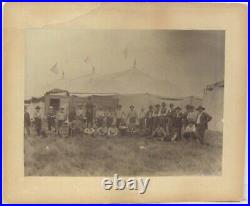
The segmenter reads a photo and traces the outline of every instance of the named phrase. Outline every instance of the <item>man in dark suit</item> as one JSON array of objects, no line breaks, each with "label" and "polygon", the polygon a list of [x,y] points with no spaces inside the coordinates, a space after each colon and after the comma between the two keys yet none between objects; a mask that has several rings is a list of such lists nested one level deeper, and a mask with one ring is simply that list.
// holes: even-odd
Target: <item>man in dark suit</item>
[{"label": "man in dark suit", "polygon": [[201,144],[204,144],[204,136],[205,132],[208,127],[208,122],[211,121],[212,117],[208,114],[205,111],[204,113],[205,108],[201,106],[200,106],[196,109],[198,112],[196,122],[196,133],[197,137]]}]

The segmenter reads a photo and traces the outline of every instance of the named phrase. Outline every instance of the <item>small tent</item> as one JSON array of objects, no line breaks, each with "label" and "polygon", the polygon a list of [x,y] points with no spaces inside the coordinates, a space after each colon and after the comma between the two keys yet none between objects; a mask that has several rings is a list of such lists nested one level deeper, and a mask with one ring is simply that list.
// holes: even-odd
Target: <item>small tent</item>
[{"label": "small tent", "polygon": [[204,91],[203,104],[203,105],[206,109],[206,110],[212,117],[212,119],[210,123],[209,124],[209,129],[221,132],[223,132],[223,117],[224,89],[224,81],[220,81],[210,85],[207,85],[207,86]]}]

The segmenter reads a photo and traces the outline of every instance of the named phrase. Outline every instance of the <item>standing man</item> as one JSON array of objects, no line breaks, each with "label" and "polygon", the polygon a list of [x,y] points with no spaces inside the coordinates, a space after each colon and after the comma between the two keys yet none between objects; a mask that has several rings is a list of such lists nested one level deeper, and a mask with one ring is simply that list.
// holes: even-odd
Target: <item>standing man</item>
[{"label": "standing man", "polygon": [[86,106],[86,113],[87,123],[87,127],[93,127],[94,113],[94,105],[92,101],[92,97],[90,96],[89,95],[85,108]]},{"label": "standing man", "polygon": [[83,105],[79,105],[79,109],[77,111],[77,116],[79,120],[83,123],[84,119],[84,114]]},{"label": "standing man", "polygon": [[165,132],[167,132],[166,128],[167,124],[167,112],[166,103],[164,102],[161,104],[160,117],[161,126],[164,128]]},{"label": "standing man", "polygon": [[141,110],[139,114],[139,127],[141,131],[144,131],[146,126],[146,113],[144,108],[141,108]]},{"label": "standing man", "polygon": [[211,121],[212,117],[208,114],[204,112],[205,108],[201,106],[200,106],[196,109],[198,112],[198,113],[196,121],[196,134],[198,139],[200,143],[200,144],[204,144],[204,138],[205,132],[208,127],[208,122]]},{"label": "standing man", "polygon": [[24,126],[25,132],[29,137],[30,135],[30,128],[31,124],[30,115],[27,110],[27,106],[25,104],[24,111],[25,111],[24,114]]},{"label": "standing man", "polygon": [[148,110],[146,114],[146,126],[149,131],[150,135],[152,134],[153,130],[153,107],[154,106],[150,105]]},{"label": "standing man", "polygon": [[40,106],[36,106],[35,110],[36,109],[33,117],[34,117],[35,130],[36,130],[38,136],[42,135],[41,134],[42,122],[42,117],[40,109]]},{"label": "standing man", "polygon": [[51,128],[54,127],[56,131],[55,121],[56,115],[53,107],[51,106],[50,105],[49,110],[47,116],[48,130],[51,131]]},{"label": "standing man", "polygon": [[169,106],[171,108],[168,110],[167,117],[167,122],[168,122],[167,126],[168,132],[167,132],[169,135],[171,139],[172,137],[174,132],[173,125],[173,120],[175,116],[174,104],[173,106],[172,102]]},{"label": "standing man", "polygon": [[181,140],[181,136],[182,122],[182,118],[183,118],[182,116],[181,109],[180,107],[176,107],[175,110],[175,114],[173,118],[173,125],[172,123],[174,134],[171,140],[173,141],[177,140],[175,141],[179,141]]},{"label": "standing man", "polygon": [[69,126],[68,129],[68,134],[70,138],[73,134],[74,126],[74,120],[76,120],[76,115],[77,117],[75,107],[71,106],[73,107],[70,107],[70,109],[68,117]]},{"label": "standing man", "polygon": [[118,129],[121,125],[122,121],[124,121],[125,117],[125,113],[122,109],[122,105],[119,104],[117,107],[117,110],[115,115],[116,117],[116,126]]},{"label": "standing man", "polygon": [[136,124],[138,120],[138,117],[136,112],[135,109],[134,105],[132,105],[129,107],[130,109],[127,115],[128,128],[129,132],[131,135],[135,134],[136,130]]},{"label": "standing man", "polygon": [[61,107],[56,116],[57,128],[57,133],[60,138],[61,136],[61,131],[64,121],[65,123],[66,118],[65,111],[64,113],[64,109],[65,108]]},{"label": "standing man", "polygon": [[160,122],[160,105],[158,104],[156,104],[154,108],[153,115],[153,131],[159,126]]}]

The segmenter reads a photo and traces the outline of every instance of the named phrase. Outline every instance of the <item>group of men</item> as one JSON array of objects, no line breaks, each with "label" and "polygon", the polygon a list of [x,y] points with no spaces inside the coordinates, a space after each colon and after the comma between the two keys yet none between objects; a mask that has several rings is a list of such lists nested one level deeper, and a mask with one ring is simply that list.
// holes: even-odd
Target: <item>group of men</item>
[{"label": "group of men", "polygon": [[[131,105],[128,112],[123,111],[122,105],[118,105],[116,110],[108,109],[104,111],[95,111],[95,106],[89,97],[84,109],[82,104],[77,108],[71,106],[67,115],[62,106],[57,113],[52,106],[50,107],[47,116],[48,129],[51,133],[53,127],[57,135],[62,136],[61,131],[64,125],[67,125],[68,131],[68,136],[72,136],[76,133],[82,133],[90,135],[105,136],[120,136],[133,135],[159,137],[160,140],[179,141],[183,138],[196,138],[202,145],[204,142],[204,135],[207,128],[208,122],[213,118],[205,112],[205,108],[201,106],[196,108],[191,105],[186,105],[185,109],[182,113],[182,109],[178,106],[176,108],[173,104],[169,104],[169,109],[164,101],[162,104],[150,105],[148,109],[141,108],[140,112],[137,112],[135,106]],[[33,116],[34,127],[38,136],[42,135],[42,117],[39,105]],[[30,130],[31,122],[29,114],[25,108],[24,120],[24,124],[27,135],[30,135]]]}]

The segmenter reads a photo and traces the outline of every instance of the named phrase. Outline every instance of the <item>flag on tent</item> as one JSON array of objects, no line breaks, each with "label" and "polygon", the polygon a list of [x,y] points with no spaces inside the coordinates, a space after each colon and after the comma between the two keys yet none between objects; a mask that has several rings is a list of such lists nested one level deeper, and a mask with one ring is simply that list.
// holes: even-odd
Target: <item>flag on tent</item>
[{"label": "flag on tent", "polygon": [[50,69],[50,71],[54,73],[54,74],[58,74],[59,72],[59,70],[57,66],[57,63],[53,65]]},{"label": "flag on tent", "polygon": [[124,55],[125,59],[127,59],[128,53],[128,49],[127,46],[124,50]]},{"label": "flag on tent", "polygon": [[135,58],[133,65],[134,70],[136,67],[136,60]]},{"label": "flag on tent", "polygon": [[89,61],[90,60],[88,56],[84,59],[84,63],[87,64]]}]

